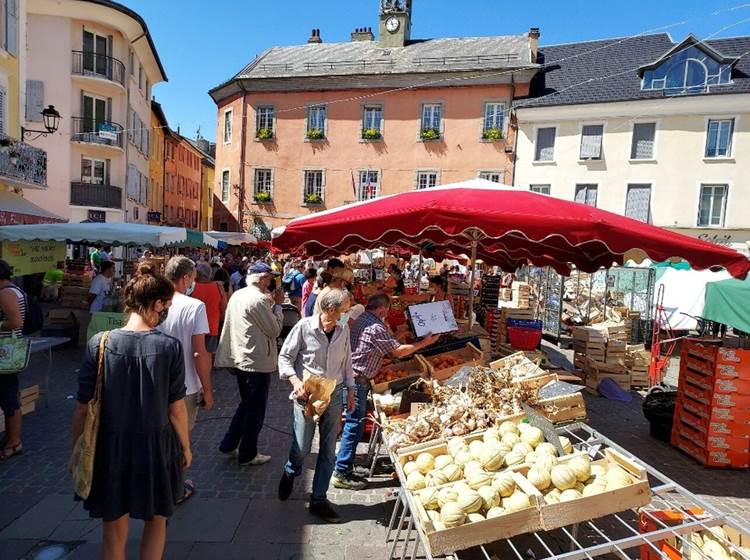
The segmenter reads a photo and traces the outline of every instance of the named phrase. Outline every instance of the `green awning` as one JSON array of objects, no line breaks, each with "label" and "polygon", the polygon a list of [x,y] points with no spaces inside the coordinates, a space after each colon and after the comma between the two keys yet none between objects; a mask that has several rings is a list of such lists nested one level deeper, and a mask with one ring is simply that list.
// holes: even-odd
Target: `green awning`
[{"label": "green awning", "polygon": [[750,275],[746,280],[730,279],[717,282],[708,283],[706,287],[705,304],[703,312],[703,317],[708,320],[727,325],[744,332],[750,332]]}]

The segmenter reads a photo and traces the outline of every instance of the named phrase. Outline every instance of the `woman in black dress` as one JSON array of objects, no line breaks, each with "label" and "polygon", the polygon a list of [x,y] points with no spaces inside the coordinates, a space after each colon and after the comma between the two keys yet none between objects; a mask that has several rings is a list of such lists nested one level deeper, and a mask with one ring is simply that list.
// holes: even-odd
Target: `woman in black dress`
[{"label": "woman in black dress", "polygon": [[[130,517],[146,521],[140,549],[140,558],[146,560],[162,559],[166,536],[166,520],[173,512],[176,501],[183,495],[182,474],[192,461],[189,441],[185,393],[183,352],[179,341],[154,329],[166,318],[175,291],[170,281],[154,273],[151,266],[144,263],[139,266],[138,274],[125,287],[125,305],[131,316],[123,329],[112,330],[106,342],[101,398],[100,422],[91,491],[83,506],[92,517],[103,519],[102,559],[124,560]],[[89,341],[85,360],[79,375],[78,404],[74,415],[73,442],[82,432],[88,403],[94,394],[101,332]]]}]

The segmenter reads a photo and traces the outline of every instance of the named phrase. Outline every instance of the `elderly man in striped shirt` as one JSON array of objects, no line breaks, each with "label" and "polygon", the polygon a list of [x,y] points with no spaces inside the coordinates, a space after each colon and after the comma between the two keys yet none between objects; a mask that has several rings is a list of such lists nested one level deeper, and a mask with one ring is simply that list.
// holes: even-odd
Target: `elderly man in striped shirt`
[{"label": "elderly man in striped shirt", "polygon": [[334,487],[343,489],[358,490],[366,487],[365,479],[369,473],[368,469],[354,464],[357,445],[362,437],[370,387],[370,380],[380,371],[384,357],[402,358],[429,346],[438,340],[439,336],[430,334],[416,344],[402,344],[390,334],[384,322],[390,307],[390,297],[384,294],[377,294],[369,298],[365,312],[353,323],[351,331],[352,365],[356,382],[355,406],[348,410],[344,423],[333,480]]}]

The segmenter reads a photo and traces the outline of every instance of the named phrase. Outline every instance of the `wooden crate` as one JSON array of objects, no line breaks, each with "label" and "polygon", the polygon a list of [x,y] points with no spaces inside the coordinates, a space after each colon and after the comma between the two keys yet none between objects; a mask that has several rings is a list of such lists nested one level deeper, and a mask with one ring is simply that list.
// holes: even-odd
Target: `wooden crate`
[{"label": "wooden crate", "polygon": [[[20,398],[22,415],[25,415],[35,411],[36,402],[39,397],[39,385],[35,385],[21,390],[19,394]],[[5,430],[5,417],[0,412],[0,433]]]},{"label": "wooden crate", "polygon": [[599,384],[603,379],[608,378],[614,380],[624,391],[629,391],[631,387],[631,381],[630,374],[624,366],[604,363],[589,360],[587,369],[585,369],[586,375],[586,385],[587,391],[593,394],[597,394],[597,388]]},{"label": "wooden crate", "polygon": [[[550,504],[543,502],[541,506],[541,522],[543,529],[547,531],[595,519],[623,511],[648,505],[651,501],[652,497],[646,470],[631,461],[627,457],[612,449],[604,449],[605,458],[591,464],[621,469],[627,472],[636,482],[623,488],[613,490],[563,503]],[[565,461],[564,457],[561,462]]]},{"label": "wooden crate", "polygon": [[585,401],[581,392],[540,400],[533,408],[539,412],[554,424],[561,424],[575,421],[584,420],[587,416],[587,411]]},{"label": "wooden crate", "polygon": [[[470,343],[463,348],[457,350],[422,358],[426,361],[430,377],[440,382],[444,381],[450,378],[460,369],[467,366],[479,366],[484,365],[484,353]],[[457,365],[440,369],[436,369],[434,364],[442,357],[447,356],[458,359],[460,363]]]},{"label": "wooden crate", "polygon": [[391,388],[392,383],[397,383],[406,378],[414,378],[415,382],[420,377],[429,378],[429,371],[426,363],[423,357],[419,355],[415,355],[413,359],[402,361],[394,361],[382,369],[389,367],[400,371],[408,372],[406,374],[395,380],[372,383],[372,390],[376,393],[383,393]]},{"label": "wooden crate", "polygon": [[[540,502],[542,498],[538,490],[533,486],[521,475],[514,473],[517,486],[523,490],[530,498],[530,506],[522,510],[479,522],[465,524],[459,527],[437,530],[418,499],[412,499],[415,506],[415,514],[419,519],[425,533],[426,539],[425,545],[431,556],[441,556],[472,547],[490,543],[522,534],[533,532],[541,530]],[[452,482],[436,488],[453,486]]]}]

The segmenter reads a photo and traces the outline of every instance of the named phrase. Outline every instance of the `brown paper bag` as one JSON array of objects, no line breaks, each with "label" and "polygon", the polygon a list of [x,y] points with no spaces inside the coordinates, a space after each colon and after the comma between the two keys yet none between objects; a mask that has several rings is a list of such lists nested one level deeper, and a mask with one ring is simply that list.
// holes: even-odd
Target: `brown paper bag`
[{"label": "brown paper bag", "polygon": [[304,410],[305,417],[310,418],[317,422],[328,407],[330,403],[331,396],[337,384],[336,380],[325,378],[305,372],[303,378],[304,389],[308,395],[308,400]]}]

